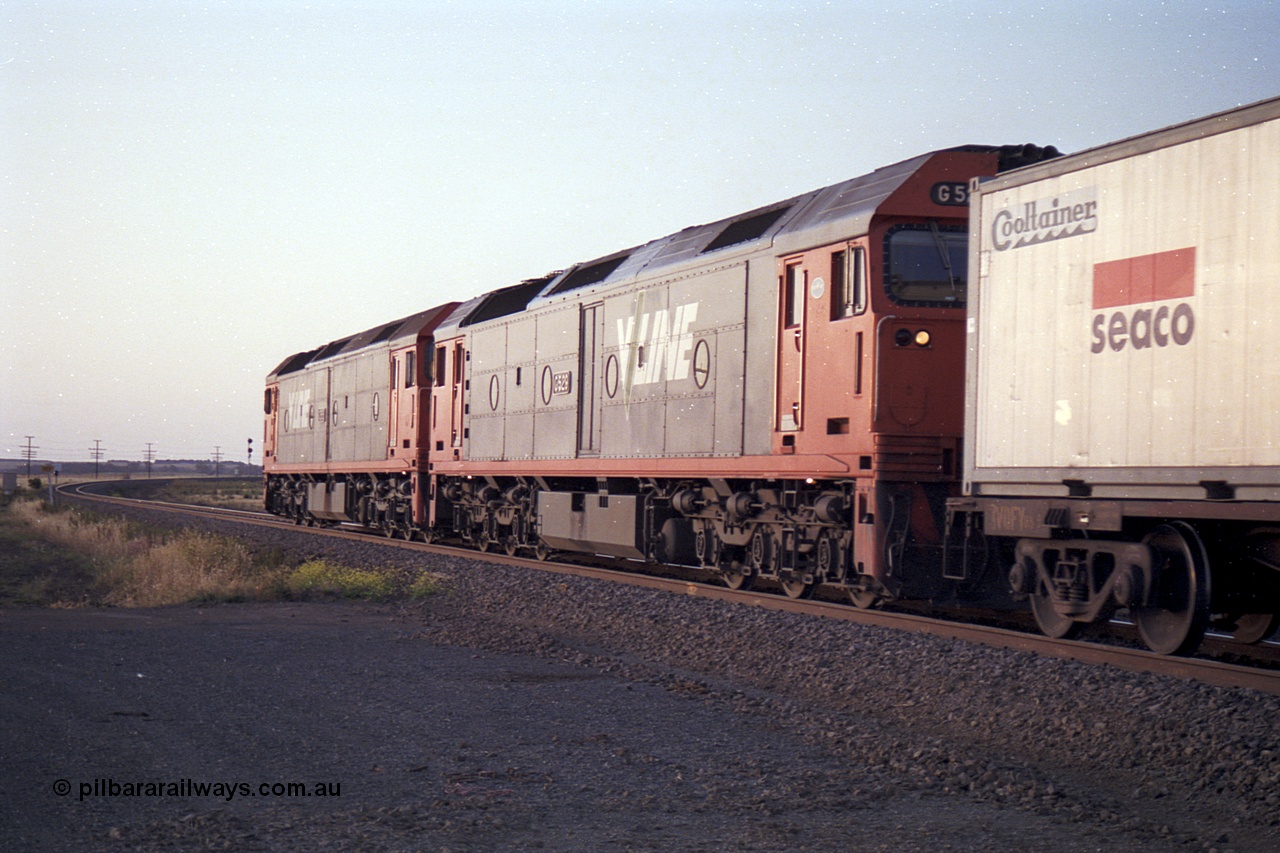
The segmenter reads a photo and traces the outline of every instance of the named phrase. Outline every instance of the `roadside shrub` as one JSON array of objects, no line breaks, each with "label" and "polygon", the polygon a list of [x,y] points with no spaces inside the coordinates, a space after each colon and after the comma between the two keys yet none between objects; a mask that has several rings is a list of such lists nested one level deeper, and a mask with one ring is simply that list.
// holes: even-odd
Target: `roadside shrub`
[{"label": "roadside shrub", "polygon": [[389,597],[393,590],[393,584],[387,575],[368,570],[351,568],[322,559],[305,562],[290,573],[287,585],[293,593],[317,594],[348,598],[375,599]]},{"label": "roadside shrub", "polygon": [[285,587],[293,594],[305,597],[316,596],[352,599],[380,600],[402,596],[421,598],[439,591],[439,577],[428,572],[408,573],[388,567],[381,569],[358,569],[335,563],[325,559],[316,559],[304,563],[289,574]]}]

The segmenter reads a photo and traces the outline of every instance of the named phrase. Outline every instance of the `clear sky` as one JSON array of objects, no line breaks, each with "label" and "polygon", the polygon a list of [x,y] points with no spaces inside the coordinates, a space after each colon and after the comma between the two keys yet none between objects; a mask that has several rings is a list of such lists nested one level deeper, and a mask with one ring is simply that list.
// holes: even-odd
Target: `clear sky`
[{"label": "clear sky", "polygon": [[598,0],[594,2],[178,0],[0,0],[0,457],[18,458],[29,434],[41,459],[86,460],[97,439],[106,459],[142,459],[149,442],[159,458],[243,458],[247,437],[260,445],[263,377],[286,356],[452,299],[460,299],[839,181],[924,152],[959,144],[1036,142],[1074,151],[1280,94],[1280,3],[1130,0],[911,2],[799,2]]}]

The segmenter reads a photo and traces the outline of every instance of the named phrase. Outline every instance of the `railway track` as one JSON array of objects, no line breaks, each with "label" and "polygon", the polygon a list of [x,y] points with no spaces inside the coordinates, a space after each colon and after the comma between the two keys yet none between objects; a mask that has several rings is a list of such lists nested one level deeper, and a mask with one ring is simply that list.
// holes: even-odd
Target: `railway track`
[{"label": "railway track", "polygon": [[[1249,647],[1210,635],[1197,657],[1169,657],[1124,644],[1124,636],[1133,634],[1132,627],[1122,623],[1109,626],[1108,633],[1120,638],[1120,643],[1052,639],[1037,633],[1010,628],[969,623],[893,609],[869,610],[821,599],[793,599],[765,590],[730,590],[714,580],[702,578],[699,570],[673,567],[670,575],[643,574],[622,568],[555,559],[544,561],[441,544],[383,538],[388,546],[584,577],[785,612],[798,613],[942,637],[998,648],[1017,650],[1129,671],[1170,676],[1222,687],[1249,689],[1280,696],[1280,643],[1273,641]],[[206,507],[138,498],[98,494],[91,490],[106,483],[60,486],[60,493],[94,503],[134,506],[193,517],[294,530],[298,527],[269,513]],[[366,541],[376,534],[351,526],[313,528],[315,535]],[[615,566],[627,562],[608,558]]]}]

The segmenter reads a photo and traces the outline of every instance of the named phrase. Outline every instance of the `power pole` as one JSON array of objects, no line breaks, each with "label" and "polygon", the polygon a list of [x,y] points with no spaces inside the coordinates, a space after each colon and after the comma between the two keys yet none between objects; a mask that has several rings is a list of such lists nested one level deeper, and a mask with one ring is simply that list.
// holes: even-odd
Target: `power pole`
[{"label": "power pole", "polygon": [[151,478],[152,472],[152,463],[155,456],[155,453],[152,442],[147,442],[147,449],[144,453],[144,457],[147,465],[147,474],[148,478]]},{"label": "power pole", "polygon": [[101,459],[102,453],[100,448],[101,440],[96,438],[94,448],[90,448],[89,451],[94,462],[94,480],[98,479],[99,473],[99,460]]},{"label": "power pole", "polygon": [[35,436],[25,436],[27,443],[23,451],[23,455],[26,461],[26,474],[28,479],[30,479],[31,473],[31,464],[34,458],[34,452],[39,448],[31,444]]},{"label": "power pole", "polygon": [[215,446],[215,450],[213,454],[213,458],[215,462],[215,478],[220,477],[220,461],[222,457],[220,446]]}]

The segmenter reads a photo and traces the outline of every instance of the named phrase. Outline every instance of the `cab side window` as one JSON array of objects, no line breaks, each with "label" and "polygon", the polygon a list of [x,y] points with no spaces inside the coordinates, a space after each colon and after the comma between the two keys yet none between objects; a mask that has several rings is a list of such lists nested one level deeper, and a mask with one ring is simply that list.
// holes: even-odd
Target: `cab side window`
[{"label": "cab side window", "polygon": [[866,309],[866,300],[865,253],[862,247],[852,247],[841,251],[832,253],[830,278],[832,283],[831,320],[843,319],[864,313]]}]

